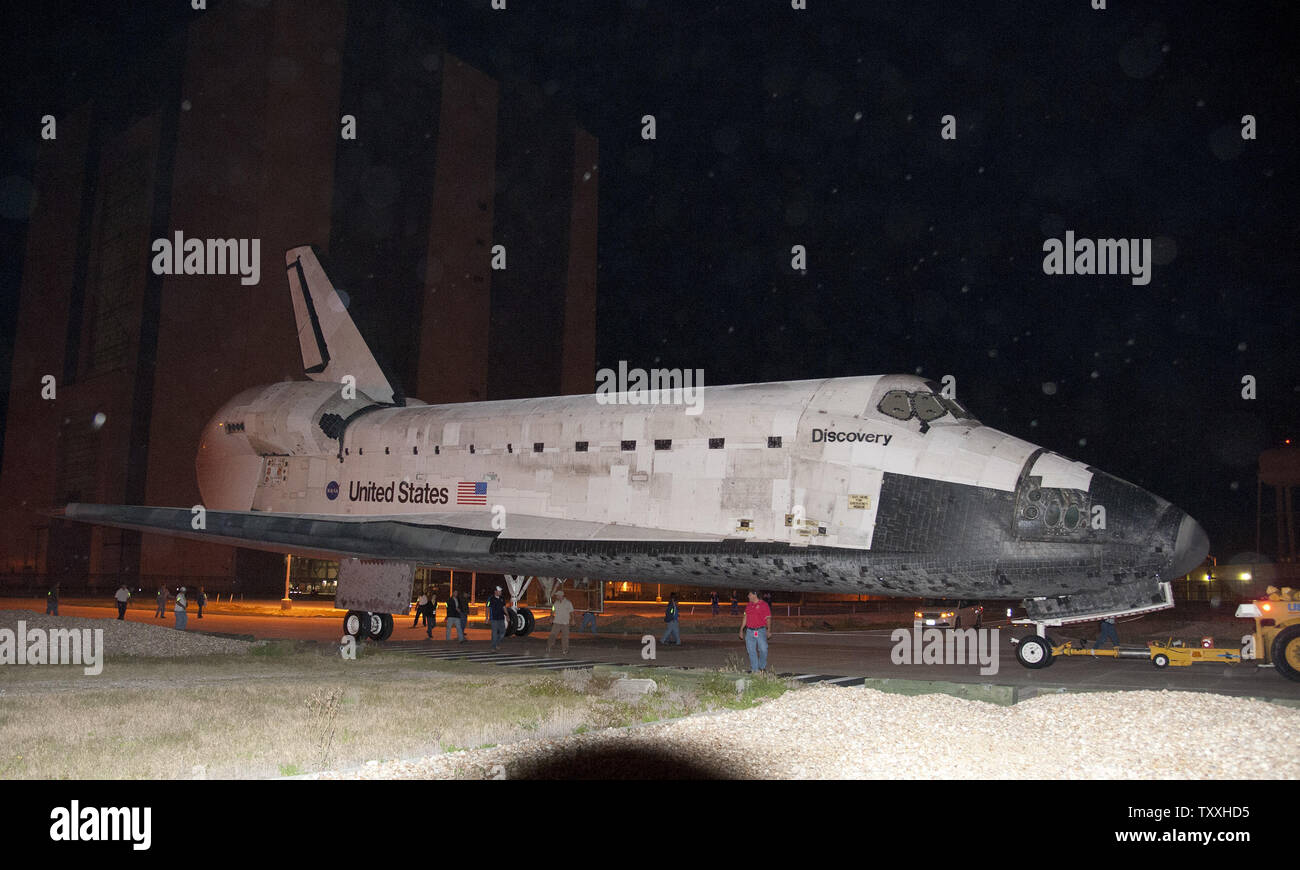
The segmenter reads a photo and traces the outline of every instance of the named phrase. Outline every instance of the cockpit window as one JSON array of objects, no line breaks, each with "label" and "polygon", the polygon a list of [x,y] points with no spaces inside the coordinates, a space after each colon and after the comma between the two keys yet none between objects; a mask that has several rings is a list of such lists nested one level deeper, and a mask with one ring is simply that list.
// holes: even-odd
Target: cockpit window
[{"label": "cockpit window", "polygon": [[907,392],[902,390],[891,390],[886,392],[878,406],[878,410],[885,415],[904,421],[911,418],[913,414],[910,398]]},{"label": "cockpit window", "polygon": [[951,414],[955,419],[969,421],[978,425],[978,421],[955,400],[947,398],[938,393],[922,390],[911,392],[897,389],[887,391],[876,407],[879,412],[892,418],[905,421],[914,418],[920,421],[922,434],[928,430],[930,422]]},{"label": "cockpit window", "polygon": [[917,392],[912,399],[912,405],[918,419],[927,423],[946,415],[949,411],[932,392]]}]

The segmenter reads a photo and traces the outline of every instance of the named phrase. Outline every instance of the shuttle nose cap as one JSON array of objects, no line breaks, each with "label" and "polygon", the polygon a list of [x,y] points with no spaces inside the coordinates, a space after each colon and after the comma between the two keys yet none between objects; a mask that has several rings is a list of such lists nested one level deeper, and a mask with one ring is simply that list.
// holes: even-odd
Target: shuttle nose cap
[{"label": "shuttle nose cap", "polygon": [[1209,539],[1203,528],[1191,516],[1183,516],[1177,536],[1171,565],[1170,578],[1182,577],[1202,563],[1209,552]]}]

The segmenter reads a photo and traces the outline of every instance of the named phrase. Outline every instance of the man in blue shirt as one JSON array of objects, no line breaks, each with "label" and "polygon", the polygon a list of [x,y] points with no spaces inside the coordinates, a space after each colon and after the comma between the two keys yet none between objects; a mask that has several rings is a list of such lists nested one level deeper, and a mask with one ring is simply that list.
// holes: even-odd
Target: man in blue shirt
[{"label": "man in blue shirt", "polygon": [[491,649],[496,651],[505,635],[506,622],[505,604],[502,598],[502,588],[497,586],[492,597],[488,603],[488,614],[491,630],[492,642]]}]

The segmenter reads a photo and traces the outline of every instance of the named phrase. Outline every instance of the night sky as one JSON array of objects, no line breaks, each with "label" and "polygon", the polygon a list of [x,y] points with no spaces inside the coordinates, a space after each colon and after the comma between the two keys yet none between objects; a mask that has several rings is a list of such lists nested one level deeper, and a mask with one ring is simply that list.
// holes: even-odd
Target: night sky
[{"label": "night sky", "polygon": [[[1256,461],[1260,450],[1300,436],[1300,356],[1295,349],[1299,212],[1296,177],[1300,65],[1294,3],[1111,2],[1095,12],[1088,1],[947,3],[808,0],[808,11],[792,11],[789,1],[524,3],[493,13],[485,0],[407,5],[446,26],[450,50],[497,78],[523,77],[545,88],[600,140],[598,366],[701,367],[709,384],[906,372],[956,377],[957,395],[984,423],[1110,471],[1170,499],[1204,523],[1220,561],[1254,546]],[[121,53],[141,50],[194,13],[177,3],[43,4],[4,13],[4,147],[0,157],[0,289],[5,385],[40,114],[60,114],[82,99]],[[1043,242],[1068,230],[1080,236],[1154,239],[1152,283],[1136,287],[1124,276],[1048,276],[1043,273]],[[807,248],[807,273],[791,270],[791,245]],[[956,116],[957,140],[940,139],[940,117]],[[1243,374],[1257,378],[1258,399],[1241,399]],[[641,139],[641,117],[655,115],[657,139]],[[1241,117],[1256,117],[1257,139],[1241,139]]]}]

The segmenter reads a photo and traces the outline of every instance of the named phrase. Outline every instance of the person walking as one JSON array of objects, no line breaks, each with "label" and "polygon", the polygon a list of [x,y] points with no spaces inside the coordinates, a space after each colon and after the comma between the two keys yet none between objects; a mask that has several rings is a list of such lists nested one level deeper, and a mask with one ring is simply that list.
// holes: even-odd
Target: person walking
[{"label": "person walking", "polygon": [[1099,624],[1099,633],[1094,645],[1094,649],[1101,649],[1103,642],[1109,641],[1117,649],[1120,644],[1114,616],[1101,620]]},{"label": "person walking", "polygon": [[488,603],[488,617],[491,629],[491,649],[494,651],[498,650],[499,646],[505,635],[505,603],[501,596],[502,588],[497,586],[492,597]]},{"label": "person walking", "polygon": [[570,624],[574,608],[571,602],[566,599],[562,589],[555,592],[555,603],[552,616],[552,626],[548,635],[547,648],[547,655],[550,655],[557,637],[562,641],[561,654],[567,657],[569,650]]},{"label": "person walking", "polygon": [[186,630],[188,600],[186,596],[186,588],[181,586],[175,600],[174,610],[175,614],[175,627],[179,630]]},{"label": "person walking", "polygon": [[165,615],[165,609],[168,593],[165,585],[160,584],[156,596],[157,609],[156,609],[155,618],[163,618]]},{"label": "person walking", "polygon": [[734,615],[739,614],[738,601],[737,597],[733,589],[731,596],[731,614]]},{"label": "person walking", "polygon": [[717,592],[713,591],[710,596],[712,615],[716,617],[720,612],[719,597]]},{"label": "person walking", "polygon": [[668,638],[672,636],[676,638],[676,645],[681,646],[679,623],[679,614],[677,593],[673,592],[670,597],[665,613],[664,619],[667,625],[661,643],[665,645],[669,642]]},{"label": "person walking", "polygon": [[467,592],[463,591],[457,596],[458,604],[458,611],[460,615],[458,628],[460,635],[460,643],[467,643],[467,631],[470,608],[469,596]]},{"label": "person walking", "polygon": [[47,592],[47,602],[46,615],[58,615],[58,606],[59,590],[60,584],[57,582],[51,586]]},{"label": "person walking", "polygon": [[748,600],[740,634],[745,643],[751,666],[750,673],[757,673],[767,668],[768,638],[770,629],[771,611],[766,602],[762,601],[756,591],[752,590],[748,593]]},{"label": "person walking", "polygon": [[431,589],[429,593],[429,599],[426,608],[426,625],[428,629],[427,634],[431,639],[432,628],[436,626],[436,620],[437,602],[436,589]]},{"label": "person walking", "polygon": [[203,619],[203,609],[206,603],[206,595],[203,586],[199,586],[195,601],[197,606],[197,619]]},{"label": "person walking", "polygon": [[445,619],[445,640],[449,642],[451,638],[453,627],[460,631],[460,637],[463,642],[464,636],[464,632],[461,627],[460,620],[459,599],[454,593],[448,597]]},{"label": "person walking", "polygon": [[126,584],[122,583],[114,595],[118,612],[118,621],[124,621],[127,607],[127,603],[130,597],[130,593]]},{"label": "person walking", "polygon": [[423,591],[416,602],[415,614],[412,627],[418,627],[420,621],[426,614],[426,608],[428,601],[428,596]]}]

